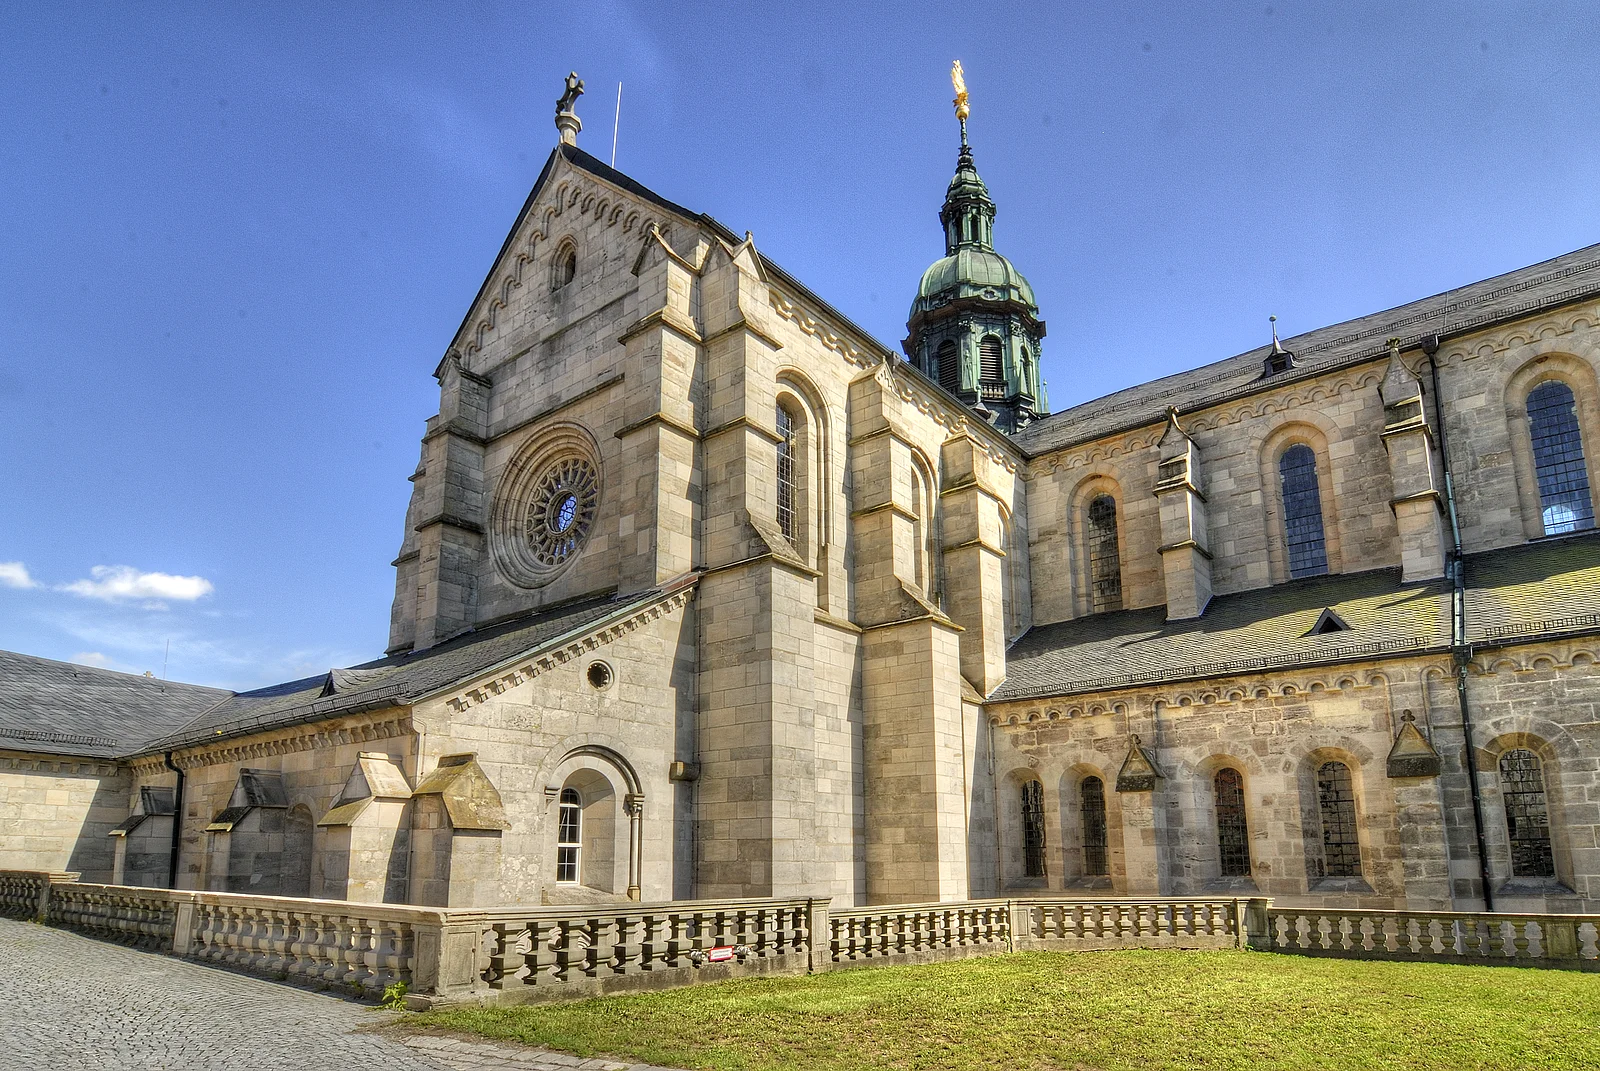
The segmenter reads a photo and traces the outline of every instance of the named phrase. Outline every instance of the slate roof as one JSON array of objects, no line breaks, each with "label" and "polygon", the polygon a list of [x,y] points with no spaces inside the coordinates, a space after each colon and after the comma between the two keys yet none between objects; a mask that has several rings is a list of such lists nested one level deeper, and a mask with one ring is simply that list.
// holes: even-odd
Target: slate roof
[{"label": "slate roof", "polygon": [[1399,336],[1407,349],[1429,334],[1452,335],[1600,294],[1600,243],[1546,261],[1410,303],[1286,339],[1282,345],[1297,356],[1297,368],[1267,379],[1261,378],[1269,344],[1217,362],[1134,386],[1053,414],[1016,434],[1013,439],[1033,456],[1162,420],[1169,405],[1184,413],[1384,356],[1388,337]]},{"label": "slate roof", "polygon": [[[1448,649],[1450,641],[1450,587],[1444,580],[1402,584],[1397,568],[1304,580],[1215,598],[1200,619],[1166,623],[1164,607],[1104,613],[1030,629],[1008,651],[1008,677],[990,697],[992,702],[1089,693],[1152,683],[1346,662]],[[1467,641],[1479,647],[1568,632],[1600,632],[1600,534],[1588,534],[1467,556]],[[1350,630],[1307,636],[1327,608],[1332,609]]]},{"label": "slate roof", "polygon": [[477,630],[420,651],[396,654],[351,668],[363,672],[324,674],[249,692],[233,694],[165,735],[147,740],[142,752],[161,751],[321,719],[406,704],[574,634],[591,630],[608,618],[626,615],[663,596],[667,588],[639,592],[624,599],[608,596],[585,600]]},{"label": "slate roof", "polygon": [[149,739],[170,732],[230,695],[227,690],[179,683],[0,651],[0,748],[68,756],[108,758],[127,754]]},{"label": "slate roof", "polygon": [[388,656],[362,665],[242,693],[130,675],[0,651],[0,748],[57,755],[116,758],[162,751],[330,717],[407,704],[443,688],[634,611],[676,589],[670,585],[622,598],[607,596],[588,599],[471,632],[425,650]]}]

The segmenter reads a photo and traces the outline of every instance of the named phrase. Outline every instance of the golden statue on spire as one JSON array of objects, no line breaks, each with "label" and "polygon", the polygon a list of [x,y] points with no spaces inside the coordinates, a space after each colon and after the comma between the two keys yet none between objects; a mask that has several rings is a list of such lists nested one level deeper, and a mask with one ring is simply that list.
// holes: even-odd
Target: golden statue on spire
[{"label": "golden statue on spire", "polygon": [[954,102],[957,118],[963,125],[969,116],[968,93],[964,78],[964,72],[960,60],[954,60],[950,74],[951,80],[955,93]]}]

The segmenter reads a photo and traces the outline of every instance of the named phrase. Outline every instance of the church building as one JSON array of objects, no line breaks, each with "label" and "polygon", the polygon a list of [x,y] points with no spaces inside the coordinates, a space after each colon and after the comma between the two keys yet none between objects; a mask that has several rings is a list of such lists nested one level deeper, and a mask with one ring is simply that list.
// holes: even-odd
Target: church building
[{"label": "church building", "polygon": [[445,906],[796,896],[832,897],[836,906],[958,900],[1043,891],[1072,896],[1268,895],[1290,905],[1600,912],[1600,536],[1588,456],[1600,446],[1600,245],[1051,412],[1039,363],[1048,336],[1038,296],[1008,259],[966,129],[966,92],[958,81],[959,153],[938,217],[944,250],[915,287],[901,350],[886,348],[715,218],[668,201],[581,150],[575,75],[557,106],[558,140],[438,367],[439,411],[427,420],[399,538],[388,649],[372,662],[241,694],[0,653],[0,869],[74,871],[85,881]]}]

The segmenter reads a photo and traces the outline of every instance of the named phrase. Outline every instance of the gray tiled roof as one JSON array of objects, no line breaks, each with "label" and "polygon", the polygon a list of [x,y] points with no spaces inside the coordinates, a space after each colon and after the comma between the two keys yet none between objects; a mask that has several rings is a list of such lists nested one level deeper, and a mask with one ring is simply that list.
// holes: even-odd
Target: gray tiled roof
[{"label": "gray tiled roof", "polygon": [[623,616],[663,596],[663,589],[653,589],[623,598],[607,596],[588,599],[469,633],[422,651],[394,655],[358,666],[242,693],[140,677],[0,651],[0,748],[39,753],[109,758],[156,752],[324,718],[404,704],[618,616]]},{"label": "gray tiled roof", "polygon": [[232,696],[163,736],[148,741],[141,751],[166,750],[303,722],[405,704],[574,633],[589,629],[609,617],[623,615],[660,598],[663,590],[653,589],[623,598],[601,597],[574,603],[459,636],[424,650],[393,655],[354,667],[359,673],[334,673],[331,690],[329,673]]},{"label": "gray tiled roof", "polygon": [[[1008,652],[1008,677],[989,699],[1003,701],[1106,691],[1144,683],[1213,677],[1446,649],[1450,641],[1449,586],[1443,580],[1402,585],[1397,569],[1309,579],[1215,598],[1200,619],[1167,623],[1164,606],[1099,614],[1031,629]],[[1592,535],[1527,544],[1467,557],[1467,640],[1482,645],[1568,631],[1600,631],[1600,535]],[[1307,636],[1325,609],[1333,609],[1350,630]]]},{"label": "gray tiled roof", "polygon": [[1160,421],[1169,405],[1185,412],[1383,356],[1388,337],[1398,336],[1407,347],[1427,335],[1457,333],[1600,293],[1600,248],[1597,244],[1524,268],[1387,310],[1285,339],[1284,346],[1298,356],[1296,369],[1263,380],[1263,363],[1271,346],[1263,346],[1227,359],[1119,391],[1058,412],[1013,436],[1031,456]]},{"label": "gray tiled roof", "polygon": [[0,651],[0,748],[50,754],[102,758],[127,754],[152,737],[168,733],[231,695],[226,690],[173,682]]}]

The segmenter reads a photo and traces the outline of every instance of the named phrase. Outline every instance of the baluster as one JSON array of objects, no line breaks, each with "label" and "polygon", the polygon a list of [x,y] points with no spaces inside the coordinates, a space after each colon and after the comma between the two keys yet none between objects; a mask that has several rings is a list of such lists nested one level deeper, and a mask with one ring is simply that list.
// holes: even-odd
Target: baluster
[{"label": "baluster", "polygon": [[302,981],[308,979],[312,961],[308,951],[316,939],[315,916],[306,911],[298,909],[290,912],[292,923],[292,930],[288,944],[288,954],[286,968],[293,977]]},{"label": "baluster", "polygon": [[1510,922],[1513,931],[1514,949],[1514,959],[1526,959],[1529,955],[1529,941],[1527,930],[1529,919],[1515,919]]}]

